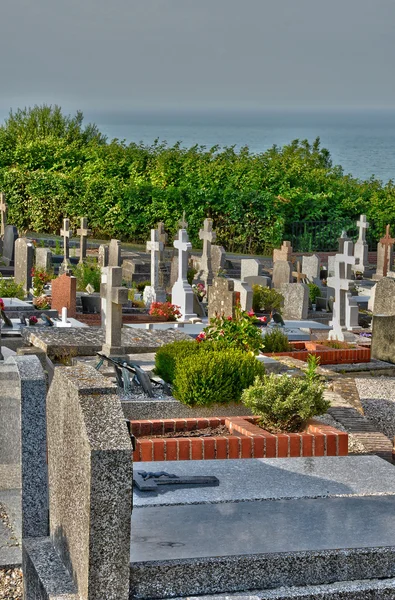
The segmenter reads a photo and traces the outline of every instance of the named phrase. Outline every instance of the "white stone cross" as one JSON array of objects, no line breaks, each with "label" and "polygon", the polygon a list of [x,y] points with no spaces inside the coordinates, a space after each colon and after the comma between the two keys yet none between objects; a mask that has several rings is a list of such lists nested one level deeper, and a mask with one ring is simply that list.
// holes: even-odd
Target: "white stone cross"
[{"label": "white stone cross", "polygon": [[178,265],[179,275],[177,279],[187,281],[188,261],[188,254],[192,247],[192,245],[189,241],[187,232],[184,228],[179,230],[178,238],[174,242],[174,246],[178,251],[179,256]]},{"label": "white stone cross", "polygon": [[198,276],[207,286],[212,284],[213,278],[212,266],[211,257],[211,246],[212,242],[216,240],[216,233],[212,230],[213,224],[213,220],[207,217],[204,221],[204,228],[199,231],[199,237],[203,242],[203,250],[201,262],[201,271]]},{"label": "white stone cross", "polygon": [[100,296],[104,299],[106,304],[105,329],[105,343],[102,348],[102,352],[107,356],[114,355],[120,355],[124,354],[124,349],[122,346],[121,334],[122,330],[122,305],[127,303],[128,299],[128,289],[122,286],[122,267],[107,267],[107,283],[101,283],[100,290]]},{"label": "white stone cross", "polygon": [[359,236],[358,240],[365,242],[366,240],[366,231],[369,227],[370,226],[368,222],[367,223],[367,219],[366,215],[360,215],[360,219],[361,220],[357,221],[357,225],[359,228]]},{"label": "white stone cross", "polygon": [[80,227],[77,231],[77,235],[80,236],[80,256],[79,263],[83,263],[83,259],[86,258],[87,242],[87,237],[92,233],[90,229],[88,229],[87,217],[81,217],[80,222]]},{"label": "white stone cross", "polygon": [[63,238],[64,246],[64,257],[62,265],[62,273],[65,273],[69,271],[70,264],[69,263],[69,240],[72,233],[70,229],[70,222],[68,218],[63,218],[63,229],[60,230],[60,234]]},{"label": "white stone cross", "polygon": [[159,241],[159,233],[158,229],[151,229],[151,240],[147,242],[146,247],[147,251],[151,253],[151,285],[155,290],[159,288],[159,263],[160,255],[163,251],[164,246],[163,242]]},{"label": "white stone cross", "polygon": [[333,318],[331,323],[333,330],[330,334],[330,338],[337,339],[343,341],[345,338],[344,332],[347,328],[347,324],[350,320],[349,315],[346,315],[346,311],[350,309],[350,303],[347,302],[350,286],[352,283],[352,267],[355,263],[355,258],[353,255],[353,241],[344,241],[344,254],[336,254],[335,259],[335,276],[327,278],[327,287],[335,289],[335,300],[333,306]]},{"label": "white stone cross", "polygon": [[6,199],[5,194],[1,192],[0,195],[0,200],[1,222],[1,226],[0,233],[1,237],[4,237],[6,224],[7,224],[7,211],[8,207],[6,203]]},{"label": "white stone cross", "polygon": [[188,282],[187,278],[188,266],[188,253],[192,246],[188,239],[188,235],[185,229],[179,230],[178,239],[174,241],[174,246],[178,251],[178,267],[179,273],[178,278],[172,289],[172,303],[180,307],[181,318],[186,321],[197,316],[194,310],[194,293],[191,286]]}]

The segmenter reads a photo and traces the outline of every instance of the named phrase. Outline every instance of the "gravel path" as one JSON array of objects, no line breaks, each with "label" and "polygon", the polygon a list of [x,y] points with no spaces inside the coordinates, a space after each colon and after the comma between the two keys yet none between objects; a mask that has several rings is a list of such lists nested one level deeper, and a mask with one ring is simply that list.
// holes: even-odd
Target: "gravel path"
[{"label": "gravel path", "polygon": [[[365,454],[366,451],[362,444],[350,433],[348,433],[348,448],[349,454]],[[326,425],[334,427],[342,431],[346,432],[347,430],[343,425],[336,420],[329,414],[327,414],[318,417],[314,417],[314,420],[317,420]]]},{"label": "gravel path", "polygon": [[0,569],[0,600],[23,600],[23,590],[22,569],[12,569],[10,570]]},{"label": "gravel path", "polygon": [[381,432],[391,439],[395,436],[395,378],[383,377],[365,379],[365,378],[356,379],[357,388],[360,396],[360,400],[366,416],[370,418]]}]

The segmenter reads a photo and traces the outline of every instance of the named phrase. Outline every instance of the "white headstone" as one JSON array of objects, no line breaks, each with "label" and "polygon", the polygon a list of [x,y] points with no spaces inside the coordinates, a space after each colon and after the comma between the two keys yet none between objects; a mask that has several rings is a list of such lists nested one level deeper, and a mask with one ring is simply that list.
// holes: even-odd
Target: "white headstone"
[{"label": "white headstone", "polygon": [[60,234],[63,238],[64,252],[64,257],[58,274],[64,274],[70,272],[69,249],[69,244],[70,236],[72,235],[72,231],[70,229],[70,222],[68,218],[64,218],[63,221],[63,229],[60,230]]},{"label": "white headstone", "polygon": [[355,263],[355,259],[353,255],[353,243],[350,241],[344,241],[344,254],[337,254],[335,261],[335,275],[328,278],[328,287],[333,288],[335,292],[335,300],[333,306],[333,318],[330,324],[333,328],[329,335],[329,339],[336,339],[344,342],[348,337],[347,332],[356,327],[355,322],[355,309],[356,307],[351,299],[350,286],[353,282],[352,279],[352,267]]},{"label": "white headstone", "polygon": [[146,246],[147,251],[151,253],[151,285],[144,288],[143,298],[146,305],[149,306],[154,302],[166,302],[166,292],[160,287],[159,276],[159,268],[160,256],[164,248],[163,242],[159,241],[159,233],[158,229],[151,229],[151,239]]},{"label": "white headstone", "polygon": [[246,281],[246,277],[256,277],[260,276],[261,272],[261,264],[259,260],[255,259],[241,259],[241,281]]},{"label": "white headstone", "polygon": [[252,310],[253,296],[253,291],[251,286],[247,283],[243,281],[239,280],[233,280],[234,284],[234,291],[240,293],[240,305],[243,310],[248,312]]},{"label": "white headstone", "polygon": [[188,264],[188,254],[192,246],[188,239],[188,235],[185,229],[179,230],[178,239],[174,241],[174,246],[178,251],[178,278],[172,289],[172,304],[180,307],[181,317],[185,321],[197,316],[196,315],[193,310],[194,300],[194,293],[191,286],[188,282],[187,278]]},{"label": "white headstone", "polygon": [[199,237],[203,242],[203,250],[201,260],[201,271],[197,274],[197,278],[205,283],[206,288],[212,284],[213,279],[213,275],[211,257],[211,248],[212,242],[216,241],[216,233],[212,230],[213,224],[212,219],[206,218],[204,221],[204,228],[199,231]]},{"label": "white headstone", "polygon": [[366,242],[366,232],[369,226],[366,215],[361,215],[359,221],[356,222],[359,228],[359,236],[354,249],[354,256],[356,260],[356,263],[353,267],[353,271],[359,271],[363,274],[368,266],[368,246]]}]

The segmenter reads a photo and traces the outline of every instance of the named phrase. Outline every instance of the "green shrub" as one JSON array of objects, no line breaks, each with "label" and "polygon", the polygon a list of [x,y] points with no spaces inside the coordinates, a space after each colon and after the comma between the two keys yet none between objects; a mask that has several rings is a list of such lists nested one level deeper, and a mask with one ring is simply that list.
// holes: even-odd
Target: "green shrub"
[{"label": "green shrub", "polygon": [[151,281],[149,280],[144,280],[144,281],[137,283],[137,288],[138,292],[143,293],[143,292],[145,288],[146,287],[151,285]]},{"label": "green shrub", "polygon": [[[200,351],[195,354],[189,354],[177,360],[173,392],[175,397],[185,404],[192,405],[210,405],[216,403],[225,404],[231,402],[239,402],[243,391],[253,383],[256,377],[257,381],[264,376],[264,366],[252,355],[236,349],[221,349],[217,348],[210,352]],[[198,346],[203,349],[205,344]]]},{"label": "green shrub", "polygon": [[257,354],[263,349],[264,344],[261,329],[257,326],[259,320],[252,311],[248,313],[244,311],[239,307],[236,307],[234,317],[218,315],[210,319],[210,323],[196,339],[204,344],[214,341],[223,343],[225,346]]},{"label": "green shrub", "polygon": [[319,287],[316,284],[312,283],[308,283],[309,291],[309,299],[312,305],[316,303],[316,299],[317,297],[321,297],[321,291]]},{"label": "green shrub", "polygon": [[13,278],[5,279],[0,275],[0,298],[17,298],[21,300],[25,299],[25,293],[22,284],[17,284]]},{"label": "green shrub", "polygon": [[196,274],[197,274],[197,270],[193,268],[188,268],[187,273],[187,280],[190,285],[192,285],[192,283]]},{"label": "green shrub", "polygon": [[253,386],[243,392],[242,401],[254,414],[260,417],[260,425],[271,432],[283,431],[288,432],[300,431],[308,419],[314,416],[324,414],[330,406],[330,402],[324,399],[323,393],[324,389],[322,384],[315,378],[290,377],[286,375],[266,375],[262,380],[256,379]]},{"label": "green shrub", "polygon": [[263,341],[264,345],[264,351],[267,353],[272,352],[274,353],[291,351],[292,347],[289,343],[287,336],[282,330],[275,326],[270,332],[268,331],[264,337]]},{"label": "green shrub", "polygon": [[55,242],[55,255],[60,255],[62,254],[62,250],[61,245],[59,240],[57,239]]},{"label": "green shrub", "polygon": [[274,309],[281,313],[281,309],[283,304],[284,299],[283,295],[274,289],[257,285],[253,285],[253,310],[256,312],[270,312]]},{"label": "green shrub", "polygon": [[168,383],[173,383],[175,377],[176,363],[183,357],[198,353],[203,346],[193,341],[183,340],[167,344],[158,349],[155,356],[155,373]]},{"label": "green shrub", "polygon": [[77,279],[77,291],[85,291],[88,284],[93,285],[95,292],[100,292],[101,274],[101,270],[97,263],[93,261],[88,261],[84,263],[76,265],[73,270],[73,274]]}]

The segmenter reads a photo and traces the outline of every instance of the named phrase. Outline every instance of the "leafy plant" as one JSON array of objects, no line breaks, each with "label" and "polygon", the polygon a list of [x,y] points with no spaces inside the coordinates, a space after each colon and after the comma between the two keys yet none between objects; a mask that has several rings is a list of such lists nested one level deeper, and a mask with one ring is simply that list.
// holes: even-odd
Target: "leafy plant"
[{"label": "leafy plant", "polygon": [[192,283],[196,274],[197,274],[197,270],[193,268],[188,268],[187,273],[187,280],[190,285],[192,285]]},{"label": "leafy plant", "polygon": [[209,325],[198,337],[199,342],[219,341],[228,347],[237,349],[254,354],[258,354],[264,347],[262,335],[260,328],[255,325],[260,321],[251,310],[250,314],[244,311],[240,307],[236,307],[234,318],[219,315],[212,318]]},{"label": "leafy plant", "polygon": [[135,298],[136,288],[131,287],[133,288],[129,288],[128,293],[128,300],[132,303],[132,307],[137,308],[145,308],[145,304],[143,300]]},{"label": "leafy plant", "polygon": [[55,255],[60,255],[62,254],[62,250],[61,245],[59,240],[57,239],[55,242]]},{"label": "leafy plant", "polygon": [[22,284],[16,284],[14,278],[4,279],[0,274],[0,297],[7,298],[17,298],[21,300],[25,299],[25,293]]},{"label": "leafy plant", "polygon": [[289,342],[286,334],[277,327],[274,327],[271,331],[267,331],[264,337],[264,351],[267,353],[273,353],[286,352],[291,350],[292,348]]},{"label": "leafy plant", "polygon": [[316,303],[316,298],[321,296],[321,291],[319,287],[316,284],[312,283],[308,283],[309,291],[309,299],[312,305]]},{"label": "leafy plant", "polygon": [[307,379],[307,380],[311,382],[320,380],[320,376],[317,372],[317,370],[320,364],[320,357],[316,355],[313,355],[309,354],[307,358],[307,367],[305,371],[305,375]]},{"label": "leafy plant", "polygon": [[93,286],[95,292],[100,292],[101,274],[101,270],[97,263],[93,260],[89,260],[81,264],[76,265],[73,270],[73,274],[77,279],[77,291],[85,291],[87,285],[89,284]]},{"label": "leafy plant", "polygon": [[244,389],[251,385],[255,378],[261,379],[264,374],[264,366],[255,357],[240,350],[232,348],[224,349],[217,348],[212,351],[201,351],[195,354],[185,356],[177,361],[173,390],[174,396],[182,402],[191,406],[208,405],[216,403],[225,404],[231,402],[239,402]]},{"label": "leafy plant", "polygon": [[257,379],[252,386],[243,392],[242,401],[254,414],[260,417],[259,425],[271,432],[296,432],[301,430],[309,418],[326,413],[331,403],[323,398],[324,387],[319,381],[311,377],[290,377],[286,375],[279,375],[271,374],[261,379]]},{"label": "leafy plant", "polygon": [[149,312],[150,316],[161,317],[165,321],[176,321],[181,315],[179,309],[180,307],[173,304],[169,302],[152,302]]},{"label": "leafy plant", "polygon": [[43,295],[45,285],[49,283],[54,277],[53,272],[48,272],[44,269],[40,268],[33,268],[31,273],[32,277],[32,281],[33,295],[35,296],[39,296]]},{"label": "leafy plant", "polygon": [[51,308],[51,296],[42,295],[41,296],[35,297],[33,300],[33,304],[37,309],[42,310],[48,309]]},{"label": "leafy plant", "polygon": [[277,310],[281,315],[281,310],[284,300],[283,295],[276,290],[271,288],[265,287],[258,285],[253,285],[253,310],[256,312],[270,312],[273,310]]},{"label": "leafy plant", "polygon": [[[203,347],[195,342],[193,341],[183,340],[164,345],[157,350],[155,357],[155,370],[156,374],[169,383],[173,383],[175,376],[177,362],[182,358],[188,355],[194,355],[202,351]],[[213,349],[212,345],[207,344],[205,348],[209,351]]]},{"label": "leafy plant", "polygon": [[136,287],[137,287],[138,292],[143,293],[143,292],[145,288],[146,287],[151,285],[151,281],[149,280],[144,280],[144,281],[137,283]]}]

